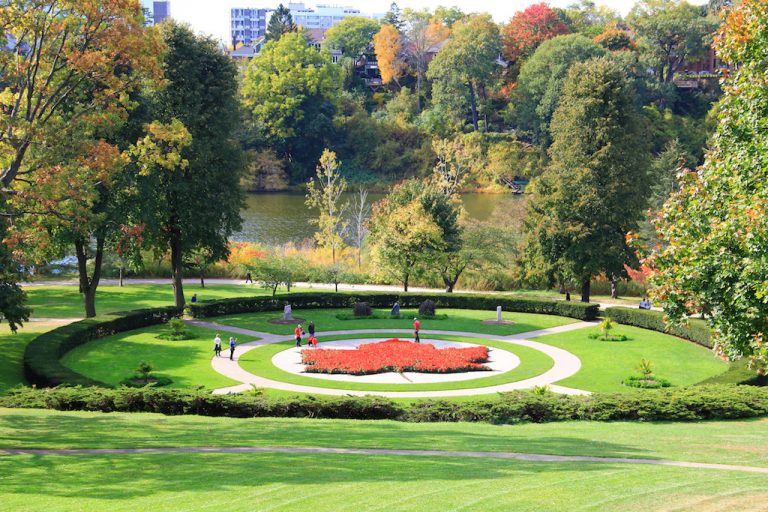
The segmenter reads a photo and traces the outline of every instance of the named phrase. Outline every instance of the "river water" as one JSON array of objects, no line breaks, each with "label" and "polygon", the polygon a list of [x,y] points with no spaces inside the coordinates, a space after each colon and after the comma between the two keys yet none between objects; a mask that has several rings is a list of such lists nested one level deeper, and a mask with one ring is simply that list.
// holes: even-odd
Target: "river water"
[{"label": "river water", "polygon": [[[249,194],[246,199],[247,208],[242,212],[243,220],[243,230],[233,236],[233,240],[252,242],[270,246],[292,242],[297,244],[313,237],[316,228],[308,221],[317,214],[306,207],[304,195],[299,193],[265,193],[261,194]],[[479,220],[488,220],[497,208],[504,208],[520,200],[519,196],[500,194],[463,194],[462,200],[469,217]],[[372,203],[382,198],[384,194],[369,194],[368,201]],[[351,194],[346,198],[351,199]]]}]

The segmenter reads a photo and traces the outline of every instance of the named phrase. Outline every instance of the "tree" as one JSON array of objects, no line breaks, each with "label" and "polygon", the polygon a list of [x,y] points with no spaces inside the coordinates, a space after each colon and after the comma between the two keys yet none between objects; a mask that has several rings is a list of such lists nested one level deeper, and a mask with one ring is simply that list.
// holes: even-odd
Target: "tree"
[{"label": "tree", "polygon": [[637,35],[641,53],[646,64],[653,68],[655,75],[660,82],[671,83],[676,72],[687,62],[693,61],[702,56],[707,47],[707,40],[717,25],[718,21],[706,18],[701,7],[690,4],[683,0],[642,0],[634,5],[627,18],[628,23]]},{"label": "tree", "polygon": [[429,66],[428,77],[436,81],[457,82],[463,84],[468,90],[472,123],[475,131],[478,131],[478,119],[477,96],[482,92],[482,87],[491,80],[497,65],[496,60],[500,52],[500,46],[498,28],[493,22],[489,15],[471,15],[458,22],[454,26],[452,35],[450,39],[432,61]]},{"label": "tree", "polygon": [[374,205],[370,226],[371,231],[369,236],[375,253],[382,267],[400,278],[404,289],[407,293],[411,277],[420,275],[435,268],[438,256],[448,248],[456,245],[459,236],[458,219],[459,212],[457,205],[444,195],[426,183],[415,180],[409,180],[394,187],[388,196]]},{"label": "tree", "polygon": [[327,31],[324,43],[327,47],[340,50],[346,55],[355,59],[368,51],[372,44],[373,38],[380,28],[380,24],[373,19],[355,16],[350,16],[343,19]]},{"label": "tree", "polygon": [[31,310],[26,305],[27,297],[24,291],[18,284],[22,279],[22,267],[10,249],[6,239],[7,223],[6,219],[0,217],[0,262],[0,321],[5,320],[9,325],[12,332],[16,332],[23,322],[28,321]]},{"label": "tree", "polygon": [[265,40],[266,42],[273,41],[278,41],[284,34],[297,31],[297,27],[293,21],[290,9],[286,7],[281,3],[273,12],[267,26]]},{"label": "tree", "polygon": [[459,138],[451,140],[443,139],[433,139],[433,149],[437,157],[437,162],[432,173],[432,180],[437,189],[447,196],[451,197],[460,193],[474,162],[480,158],[476,147],[464,144]]},{"label": "tree", "polygon": [[570,34],[545,41],[522,66],[512,101],[514,120],[518,129],[530,131],[534,140],[547,149],[550,142],[549,126],[554,112],[557,107],[565,85],[567,85],[566,78],[572,65],[606,54],[606,50],[587,38],[579,34]]},{"label": "tree", "polygon": [[616,11],[603,5],[598,6],[591,0],[580,0],[580,2],[569,5],[564,12],[569,27],[571,31],[580,33],[588,37],[594,37],[607,30],[609,26],[614,26],[622,21],[621,15]]},{"label": "tree", "polygon": [[531,202],[526,227],[530,242],[538,248],[528,252],[539,255],[557,274],[573,277],[581,284],[582,302],[589,302],[591,277],[603,274],[611,279],[626,277],[625,265],[636,266],[637,262],[634,252],[627,244],[626,235],[636,229],[646,203],[648,186],[646,163],[649,156],[643,132],[642,119],[635,108],[633,85],[620,65],[602,57],[582,63],[574,64],[568,74],[563,94],[552,121],[553,144],[550,149],[551,164],[533,185],[535,195]]},{"label": "tree", "polygon": [[344,215],[347,205],[339,203],[346,188],[346,181],[340,174],[339,163],[334,152],[326,149],[320,157],[316,178],[310,179],[307,188],[306,204],[310,208],[315,208],[319,210],[319,217],[311,221],[318,226],[318,230],[315,234],[315,239],[321,247],[331,248],[332,253],[332,262],[336,264],[336,252],[342,248],[344,244],[342,235],[347,225]]},{"label": "tree", "polygon": [[466,270],[485,271],[492,271],[502,269],[509,258],[510,244],[506,243],[510,237],[508,229],[487,222],[471,221],[460,222],[460,236],[458,246],[455,250],[443,252],[438,259],[438,270],[445,287],[446,293],[452,293],[459,279]]},{"label": "tree", "polygon": [[503,43],[503,50],[505,58],[513,62],[520,61],[531,55],[541,43],[556,36],[568,33],[569,29],[559,13],[550,8],[546,3],[539,3],[530,6],[523,10],[516,12],[507,24],[502,27],[501,31]]},{"label": "tree", "polygon": [[408,61],[415,71],[416,77],[416,93],[419,100],[419,110],[421,110],[423,91],[423,81],[429,65],[430,54],[436,46],[447,40],[450,35],[450,30],[443,24],[429,20],[429,16],[409,11],[406,35],[405,53]]},{"label": "tree", "polygon": [[437,20],[449,28],[452,28],[455,23],[465,17],[466,15],[458,6],[447,7],[440,5],[435,8],[433,19]]},{"label": "tree", "polygon": [[[22,2],[5,2],[0,12],[0,43],[4,50],[0,54],[0,74],[3,86],[0,114],[0,189],[13,189],[21,177],[23,185],[33,183],[37,177],[38,162],[24,163],[31,156],[36,161],[35,147],[43,148],[41,159],[46,157],[44,141],[51,135],[57,135],[60,141],[65,134],[77,137],[82,125],[109,121],[114,116],[123,114],[130,104],[129,92],[148,76],[159,76],[157,57],[162,51],[162,44],[155,31],[145,29],[139,3],[124,1],[105,2],[94,0],[33,0]],[[41,173],[47,175],[54,170],[43,161]]]},{"label": "tree", "polygon": [[404,23],[402,17],[402,12],[396,2],[392,2],[388,11],[382,20],[382,25],[389,25],[394,27],[399,31],[403,30]]},{"label": "tree", "polygon": [[365,239],[368,232],[368,228],[367,224],[371,213],[371,208],[368,202],[368,192],[364,187],[359,187],[352,201],[351,210],[351,219],[350,223],[352,239],[357,250],[357,255],[358,271],[362,270],[362,252]]},{"label": "tree", "polygon": [[630,50],[634,48],[634,44],[627,32],[614,28],[606,30],[594,38],[594,42],[610,51],[615,51]]},{"label": "tree", "polygon": [[392,25],[381,25],[380,31],[373,36],[374,51],[377,59],[383,84],[388,84],[394,81],[399,86],[399,80],[407,67],[402,55],[403,50],[402,37],[397,28]]},{"label": "tree", "polygon": [[241,88],[244,106],[251,111],[255,125],[260,127],[268,145],[293,165],[290,176],[294,182],[307,177],[319,158],[329,136],[333,131],[333,118],[341,91],[341,78],[338,66],[332,65],[330,54],[324,50],[320,52],[308,46],[305,34],[299,32],[287,34],[279,40],[268,43],[258,56],[254,57],[246,69]]},{"label": "tree", "polygon": [[152,100],[153,117],[172,127],[181,125],[188,134],[180,156],[167,164],[148,169],[140,176],[139,185],[143,195],[143,220],[146,225],[145,240],[158,253],[170,253],[175,302],[180,308],[185,304],[182,282],[184,257],[193,251],[206,250],[213,260],[225,259],[228,254],[228,239],[241,225],[240,211],[244,201],[239,182],[244,165],[240,148],[235,136],[239,123],[236,70],[231,60],[221,52],[213,39],[194,35],[190,28],[169,22],[162,25],[163,35],[169,50],[164,59],[166,87],[154,94]]},{"label": "tree", "polygon": [[689,316],[705,314],[712,328],[716,352],[731,360],[749,356],[751,368],[764,375],[768,369],[768,347],[765,342],[768,331],[768,310],[765,275],[768,271],[765,256],[768,245],[768,232],[765,221],[768,201],[768,135],[764,128],[767,116],[768,93],[763,82],[768,71],[765,55],[768,45],[764,36],[768,31],[768,5],[763,2],[744,2],[730,10],[718,37],[717,48],[719,57],[732,66],[724,82],[724,95],[718,107],[720,121],[710,143],[704,164],[695,171],[683,174],[677,193],[673,193],[656,220],[656,230],[664,243],[656,248],[646,263],[656,272],[652,279],[654,297],[663,306],[670,321],[676,324],[684,323]]}]

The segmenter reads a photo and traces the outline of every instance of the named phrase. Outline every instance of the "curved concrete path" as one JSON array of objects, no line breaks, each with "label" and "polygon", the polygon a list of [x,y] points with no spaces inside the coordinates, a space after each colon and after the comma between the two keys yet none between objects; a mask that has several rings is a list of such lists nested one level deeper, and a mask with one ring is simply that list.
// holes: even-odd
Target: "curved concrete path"
[{"label": "curved concrete path", "polygon": [[768,474],[768,467],[693,462],[662,459],[651,459],[570,455],[560,455],[512,452],[454,451],[356,448],[306,447],[179,447],[133,448],[69,449],[0,449],[0,456],[16,456],[21,455],[44,456],[113,455],[180,453],[222,453],[226,454],[257,453],[324,454],[334,454],[380,456],[429,457],[480,458],[501,459],[534,462],[583,462],[649,465],[744,472]]},{"label": "curved concrete path", "polygon": [[[239,366],[238,359],[245,353],[258,347],[291,339],[286,336],[260,332],[197,320],[187,320],[190,325],[211,329],[237,333],[259,339],[238,346],[234,361],[230,361],[228,357],[212,358],[212,366],[215,371],[242,384],[214,390],[214,394],[238,393],[249,390],[252,386],[263,387],[295,392],[345,396],[350,395],[357,396],[374,395],[395,398],[431,398],[490,394],[532,388],[538,386],[547,386],[554,392],[565,394],[579,395],[590,394],[586,391],[554,385],[555,383],[573,375],[579,371],[582,363],[576,356],[565,350],[528,339],[534,337],[580,329],[596,325],[596,322],[578,322],[561,326],[501,337],[457,331],[430,330],[428,334],[459,336],[486,339],[524,346],[540,351],[550,356],[554,362],[553,367],[540,375],[519,381],[491,386],[463,389],[432,391],[364,391],[328,388],[294,384],[269,379],[252,374]],[[323,331],[322,336],[352,335],[369,333],[374,334],[409,334],[413,331],[405,329],[364,329],[358,330]]]}]

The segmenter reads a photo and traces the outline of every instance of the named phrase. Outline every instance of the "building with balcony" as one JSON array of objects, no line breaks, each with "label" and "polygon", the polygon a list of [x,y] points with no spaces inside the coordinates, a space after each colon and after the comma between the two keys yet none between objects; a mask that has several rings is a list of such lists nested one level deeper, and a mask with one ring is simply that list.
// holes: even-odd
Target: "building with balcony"
[{"label": "building with balcony", "polygon": [[241,45],[250,46],[256,41],[262,38],[266,35],[266,29],[272,10],[264,8],[232,8],[230,12],[231,30],[231,38],[232,46],[235,48]]}]

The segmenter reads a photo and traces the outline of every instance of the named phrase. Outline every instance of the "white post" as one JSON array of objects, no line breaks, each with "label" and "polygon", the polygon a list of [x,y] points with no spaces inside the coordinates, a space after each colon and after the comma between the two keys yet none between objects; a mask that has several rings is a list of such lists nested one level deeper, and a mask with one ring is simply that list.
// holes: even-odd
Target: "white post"
[{"label": "white post", "polygon": [[502,308],[501,306],[497,306],[496,310],[497,314],[497,322],[500,323],[502,322]]}]

